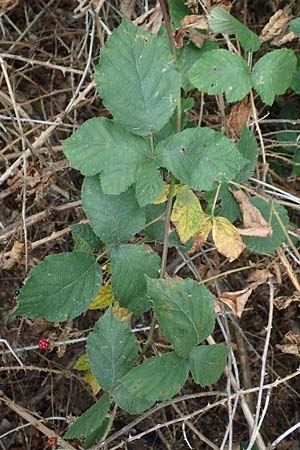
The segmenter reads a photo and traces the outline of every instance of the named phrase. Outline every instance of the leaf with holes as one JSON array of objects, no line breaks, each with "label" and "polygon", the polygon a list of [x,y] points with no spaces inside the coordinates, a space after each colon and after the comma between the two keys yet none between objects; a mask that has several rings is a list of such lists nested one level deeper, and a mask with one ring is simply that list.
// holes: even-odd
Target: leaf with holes
[{"label": "leaf with holes", "polygon": [[220,133],[208,128],[195,128],[186,130],[171,136],[158,144],[156,151],[157,157],[161,160],[161,165],[165,167],[177,177],[181,181],[191,188],[197,190],[209,190],[213,188],[215,182],[233,180],[247,161],[238,151],[232,141]]},{"label": "leaf with holes", "polygon": [[207,289],[190,279],[180,280],[171,279],[166,281],[161,279],[155,280],[147,278],[147,292],[154,305],[154,310],[158,318],[160,327],[162,331],[170,341],[175,351],[181,356],[186,357],[190,352],[193,347],[201,342],[210,335],[214,328],[215,323],[214,304],[213,297]]},{"label": "leaf with holes", "polygon": [[75,252],[71,253],[59,254],[46,257],[44,261],[32,269],[31,273],[24,286],[21,290],[18,299],[18,308],[13,315],[25,315],[31,318],[44,318],[51,322],[65,321],[76,317],[87,310],[91,302],[97,293],[102,281],[102,274],[101,269],[93,255],[86,253]]},{"label": "leaf with holes", "polygon": [[107,40],[105,48],[101,51],[100,60],[95,72],[95,81],[105,105],[112,113],[116,121],[133,133],[144,136],[159,131],[168,121],[177,105],[181,84],[181,77],[175,66],[171,51],[165,44],[165,37],[154,36],[140,29],[124,18],[122,23]]},{"label": "leaf with holes", "polygon": [[212,95],[225,93],[228,102],[234,102],[243,99],[249,92],[252,86],[251,76],[247,65],[241,56],[233,54],[226,50],[222,49],[217,49],[204,53],[191,68],[189,72],[189,79],[193,86],[202,91]]},{"label": "leaf with holes", "polygon": [[276,95],[282,95],[291,85],[296,69],[297,59],[293,51],[285,48],[283,49],[275,50],[266,54],[266,55],[260,58],[253,68],[252,77],[254,87],[260,96],[263,102],[268,105],[272,105]]}]

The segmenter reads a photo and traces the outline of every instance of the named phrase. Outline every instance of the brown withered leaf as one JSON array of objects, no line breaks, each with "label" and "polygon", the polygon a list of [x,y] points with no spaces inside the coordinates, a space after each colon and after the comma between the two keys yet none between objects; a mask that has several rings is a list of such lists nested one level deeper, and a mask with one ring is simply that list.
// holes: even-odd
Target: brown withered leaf
[{"label": "brown withered leaf", "polygon": [[192,12],[196,14],[198,11],[198,1],[196,0],[186,0],[184,4],[185,5],[189,8],[190,8]]},{"label": "brown withered leaf", "polygon": [[220,300],[224,303],[233,311],[234,315],[238,317],[239,318],[241,317],[247,302],[254,289],[254,287],[248,287],[244,289],[239,291],[231,292],[222,292]]},{"label": "brown withered leaf", "polygon": [[15,241],[7,259],[4,261],[3,265],[3,269],[5,270],[9,270],[15,266],[16,265],[21,265],[25,263],[24,258],[24,243],[17,241]]},{"label": "brown withered leaf", "polygon": [[285,309],[292,303],[295,302],[299,302],[300,304],[300,292],[296,292],[291,296],[282,296],[278,297],[274,300],[274,304],[276,307],[276,308],[280,310]]},{"label": "brown withered leaf", "polygon": [[286,29],[289,22],[289,16],[284,10],[280,9],[275,13],[275,14],[271,16],[268,22],[263,29],[261,33],[261,40],[264,42],[282,34],[285,30]]},{"label": "brown withered leaf", "polygon": [[278,47],[286,44],[287,43],[292,41],[299,37],[293,32],[287,32],[289,33],[282,35],[284,36],[278,36],[273,39],[271,43],[276,46]]},{"label": "brown withered leaf", "polygon": [[255,289],[262,284],[268,281],[272,274],[266,269],[262,270],[256,270],[249,276],[247,281],[251,283],[247,287],[241,290],[233,292],[223,292],[220,299],[223,303],[227,304],[236,316],[240,318],[244,310],[246,304],[250,296]]},{"label": "brown withered leaf", "polygon": [[227,219],[223,217],[214,217],[213,222],[212,233],[213,239],[218,251],[223,255],[228,258],[230,262],[231,262],[238,258],[243,251],[245,247],[244,243],[238,232],[237,228]]},{"label": "brown withered leaf", "polygon": [[295,334],[291,331],[290,331],[284,336],[283,340],[283,344],[281,345],[276,345],[276,347],[280,349],[283,353],[293,354],[297,355],[300,354],[300,334]]},{"label": "brown withered leaf", "polygon": [[251,109],[251,105],[247,97],[239,102],[235,104],[232,108],[228,119],[226,125],[226,134],[229,138],[238,139],[240,136],[242,129],[244,125],[248,125],[250,116]]},{"label": "brown withered leaf", "polygon": [[219,8],[223,9],[229,13],[232,7],[232,2],[229,0],[215,0],[213,5],[212,5],[213,7],[217,6]]},{"label": "brown withered leaf", "polygon": [[150,32],[151,34],[156,35],[158,32],[161,26],[162,22],[162,12],[160,7],[156,5],[156,7],[150,9],[150,10],[133,21],[133,23],[141,28],[146,31]]},{"label": "brown withered leaf", "polygon": [[202,48],[202,47],[207,36],[193,29],[189,29],[188,32],[191,42],[198,48]]},{"label": "brown withered leaf", "polygon": [[193,15],[185,16],[181,21],[181,26],[186,29],[191,28],[197,29],[208,30],[208,21],[206,17],[202,15],[197,15]]},{"label": "brown withered leaf", "polygon": [[1,0],[0,3],[0,12],[4,12],[4,13],[9,11],[16,7],[19,1],[20,0]]},{"label": "brown withered leaf", "polygon": [[180,28],[175,31],[174,38],[176,44],[176,48],[182,48],[183,46],[184,40],[185,34],[186,36],[186,31],[183,29]]},{"label": "brown withered leaf", "polygon": [[248,196],[244,192],[240,190],[236,191],[230,188],[232,194],[238,203],[239,203],[243,218],[243,222],[244,228],[238,230],[241,235],[263,237],[271,237],[273,232],[272,228],[268,222],[264,218],[260,212],[256,207],[252,205]]},{"label": "brown withered leaf", "polygon": [[121,0],[120,9],[121,13],[126,17],[129,19],[131,18],[134,12],[135,7],[136,3],[136,0]]}]

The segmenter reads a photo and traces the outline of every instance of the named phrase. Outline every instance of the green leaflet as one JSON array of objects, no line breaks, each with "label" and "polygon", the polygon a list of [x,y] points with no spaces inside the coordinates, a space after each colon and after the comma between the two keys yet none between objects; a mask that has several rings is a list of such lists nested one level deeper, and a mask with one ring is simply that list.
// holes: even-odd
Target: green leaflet
[{"label": "green leaflet", "polygon": [[70,427],[64,437],[66,439],[73,439],[78,438],[83,436],[85,437],[89,435],[99,428],[104,420],[108,412],[109,408],[109,394],[105,393],[98,401],[81,415]]},{"label": "green leaflet", "polygon": [[229,352],[228,348],[223,345],[219,344],[212,345],[204,345],[193,348],[189,356],[190,364],[190,368],[195,382],[203,387],[216,383],[224,370]]},{"label": "green leaflet", "polygon": [[251,76],[247,64],[240,56],[233,54],[226,50],[222,49],[216,49],[203,54],[191,68],[188,74],[191,84],[198,89],[211,95],[220,94],[225,93],[228,102],[234,102],[243,99],[249,92],[252,86]]},{"label": "green leaflet", "polygon": [[291,83],[291,87],[295,92],[299,94],[300,92],[300,53],[298,53],[296,54],[297,62],[296,70],[295,72]]},{"label": "green leaflet", "polygon": [[137,170],[136,177],[136,197],[138,202],[141,207],[151,203],[159,197],[163,190],[164,185],[162,177],[157,169],[158,163],[153,160],[148,160],[141,163],[140,164]]},{"label": "green leaflet", "polygon": [[245,126],[244,126],[241,133],[240,138],[237,145],[239,151],[242,156],[248,160],[242,168],[236,178],[236,181],[239,183],[246,181],[252,176],[255,168],[258,154],[258,149],[256,139],[253,133]]},{"label": "green leaflet", "polygon": [[299,37],[300,37],[300,18],[298,17],[290,21],[289,26],[289,31],[294,33],[295,34]]},{"label": "green leaflet", "polygon": [[173,348],[180,356],[185,357],[189,354],[193,347],[201,342],[210,335],[214,328],[215,322],[214,304],[213,297],[207,289],[190,279],[180,280],[171,279],[167,281],[161,279],[157,280],[147,278],[147,292],[153,303],[155,312],[158,318],[160,328],[171,343]]},{"label": "green leaflet", "polygon": [[213,188],[216,181],[225,181],[233,179],[243,167],[247,161],[238,151],[232,141],[220,133],[208,128],[195,128],[188,129],[171,136],[167,139],[159,143],[156,150],[156,155],[161,160],[161,165],[165,167],[179,179],[193,189],[200,190],[209,190]]},{"label": "green leaflet", "polygon": [[296,70],[297,60],[293,51],[285,48],[281,49],[275,50],[266,54],[266,55],[260,58],[253,68],[252,75],[253,85],[264,103],[268,105],[272,105],[276,95],[282,95],[290,87]]},{"label": "green leaflet", "polygon": [[117,196],[109,195],[105,195],[102,190],[99,176],[85,178],[82,189],[82,197],[83,207],[97,236],[108,245],[113,245],[129,239],[142,229],[145,223],[145,212],[144,208],[140,208],[137,202],[133,189],[131,189]]},{"label": "green leaflet", "polygon": [[181,27],[181,21],[186,15],[190,15],[191,14],[191,10],[186,6],[184,1],[182,0],[168,0],[168,4],[171,18],[171,24],[173,29],[176,29]]},{"label": "green leaflet", "polygon": [[137,414],[142,412],[148,409],[153,405],[154,401],[152,400],[146,400],[138,397],[132,393],[123,385],[119,384],[112,392],[113,398],[116,404],[125,411],[131,414]]},{"label": "green leaflet", "polygon": [[158,131],[166,124],[177,104],[181,83],[181,77],[175,66],[171,51],[165,44],[165,38],[147,33],[134,25],[127,19],[123,19],[122,23],[107,40],[106,46],[101,52],[100,62],[96,68],[95,75],[96,84],[104,103],[114,116],[115,120],[133,133],[144,136]]},{"label": "green leaflet", "polygon": [[257,208],[258,208],[265,220],[269,221],[271,216],[271,224],[273,232],[272,237],[253,237],[245,236],[244,241],[247,247],[253,251],[257,253],[266,254],[270,253],[273,254],[276,248],[278,248],[282,243],[286,241],[286,237],[279,223],[273,210],[273,207],[279,216],[286,230],[288,226],[289,221],[286,209],[275,201],[272,202],[272,211],[270,205],[262,199],[258,197],[251,198],[251,203]]},{"label": "green leaflet", "polygon": [[133,369],[122,378],[121,383],[123,385],[133,394],[137,397],[154,403],[157,400],[164,400],[169,399],[179,392],[188,377],[189,365],[188,359],[182,358],[175,353],[169,353],[162,356],[153,357],[147,360],[141,365]]},{"label": "green leaflet", "polygon": [[72,232],[73,238],[74,238],[76,242],[78,238],[79,238],[87,243],[91,249],[95,250],[99,250],[103,245],[103,244],[99,238],[94,232],[90,225],[88,224],[75,224],[69,226]]},{"label": "green leaflet", "polygon": [[18,308],[13,315],[25,315],[31,318],[44,318],[51,322],[64,321],[78,316],[87,310],[91,302],[99,290],[102,280],[102,274],[101,269],[93,255],[86,253],[74,252],[47,256],[44,261],[32,269],[30,275],[20,293],[18,300]]},{"label": "green leaflet", "polygon": [[105,314],[100,318],[96,324],[94,331],[89,335],[87,343],[87,350],[90,367],[94,375],[98,382],[104,390],[111,390],[117,385],[119,381],[133,366],[137,359],[139,348],[134,335],[126,323],[119,321],[114,315],[110,306]]},{"label": "green leaflet", "polygon": [[249,30],[249,28],[240,22],[232,16],[225,10],[217,7],[212,9],[211,13],[208,19],[209,25],[212,30],[216,33],[235,34],[241,45],[245,51],[254,52],[259,50],[261,43],[259,38],[256,34]]},{"label": "green leaflet", "polygon": [[125,244],[112,249],[111,254],[112,287],[115,296],[121,306],[128,309],[138,316],[150,308],[151,304],[146,295],[146,286],[145,275],[155,278],[159,278],[160,264],[160,259],[158,255],[149,251],[146,247],[139,245]]}]

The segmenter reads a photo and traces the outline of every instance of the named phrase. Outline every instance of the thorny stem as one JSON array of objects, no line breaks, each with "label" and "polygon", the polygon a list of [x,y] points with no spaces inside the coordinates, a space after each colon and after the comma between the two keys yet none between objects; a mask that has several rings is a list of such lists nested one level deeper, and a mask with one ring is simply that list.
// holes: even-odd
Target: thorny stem
[{"label": "thorny stem", "polygon": [[[166,272],[166,268],[168,252],[168,246],[170,231],[170,223],[172,208],[172,204],[176,180],[175,176],[171,174],[170,186],[169,188],[167,204],[165,216],[165,229],[164,236],[162,257],[161,261],[160,278],[164,278]],[[171,28],[169,15],[167,11],[165,0],[159,0],[162,12],[163,17],[166,27],[174,60],[177,65],[179,59],[177,58],[175,42],[173,37]],[[156,321],[156,317],[154,313],[153,314],[151,325],[148,337],[144,346],[141,353],[140,358],[142,358],[152,344],[155,330]],[[179,92],[178,100],[177,105],[177,120],[176,125],[177,133],[181,131],[182,124],[181,113],[181,92]]]}]

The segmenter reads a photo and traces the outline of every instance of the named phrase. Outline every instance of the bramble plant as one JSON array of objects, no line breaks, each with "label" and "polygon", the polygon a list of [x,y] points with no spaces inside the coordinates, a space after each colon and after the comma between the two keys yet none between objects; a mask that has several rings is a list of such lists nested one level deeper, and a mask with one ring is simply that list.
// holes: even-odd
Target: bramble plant
[{"label": "bramble plant", "polygon": [[[94,392],[104,391],[96,403],[73,423],[64,437],[68,439],[85,437],[87,447],[106,437],[112,425],[113,415],[108,416],[112,404],[133,415],[149,409],[156,401],[170,399],[182,389],[190,373],[195,383],[205,386],[215,383],[223,373],[228,354],[228,347],[221,344],[207,345],[202,343],[213,333],[215,323],[214,298],[207,288],[192,279],[169,278],[166,268],[168,249],[174,245],[187,252],[192,246],[192,237],[196,235],[205,243],[210,233],[219,252],[232,262],[246,249],[259,253],[271,253],[287,239],[288,216],[286,210],[276,202],[255,194],[250,200],[254,210],[272,230],[264,235],[244,230],[245,239],[232,223],[243,218],[243,211],[236,199],[236,193],[244,189],[243,184],[252,176],[258,157],[258,149],[255,135],[245,125],[237,140],[212,129],[194,126],[187,121],[186,111],[193,106],[192,88],[209,95],[216,95],[230,103],[253,98],[253,88],[264,104],[272,105],[276,95],[283,94],[294,82],[297,60],[293,51],[285,48],[272,51],[257,59],[252,69],[250,55],[260,50],[260,38],[227,12],[215,7],[207,19],[211,31],[235,36],[238,52],[231,43],[229,49],[219,48],[215,40],[206,39],[201,49],[189,43],[176,50],[171,27],[175,30],[187,13],[187,8],[172,0],[170,4],[171,24],[162,2],[165,24],[156,36],[147,33],[125,19],[108,39],[95,72],[95,81],[104,104],[114,119],[99,117],[88,120],[63,143],[64,152],[73,168],[80,170],[85,177],[82,189],[82,205],[90,223],[71,226],[75,242],[73,252],[49,256],[32,270],[18,297],[18,308],[14,314],[58,322],[74,318],[90,309],[107,308],[88,337],[86,354],[77,361],[75,368],[88,371],[93,378]],[[141,346],[129,326],[131,314],[139,317],[149,310],[153,317],[148,339]],[[153,345],[156,322],[170,344],[170,351],[145,359],[147,352]],[[146,244],[162,241],[163,247],[161,258]],[[199,198],[205,199],[206,210],[202,209]],[[110,282],[102,284],[104,271]],[[42,340],[40,348],[47,348],[47,341]]]}]

